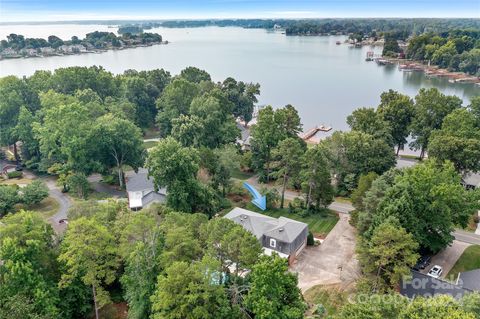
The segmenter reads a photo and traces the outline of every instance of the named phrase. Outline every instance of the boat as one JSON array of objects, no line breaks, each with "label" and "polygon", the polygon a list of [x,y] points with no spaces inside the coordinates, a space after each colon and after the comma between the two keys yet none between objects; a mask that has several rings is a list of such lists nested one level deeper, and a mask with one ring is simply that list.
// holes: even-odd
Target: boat
[{"label": "boat", "polygon": [[341,41],[336,41],[336,45],[340,45],[341,43]]}]

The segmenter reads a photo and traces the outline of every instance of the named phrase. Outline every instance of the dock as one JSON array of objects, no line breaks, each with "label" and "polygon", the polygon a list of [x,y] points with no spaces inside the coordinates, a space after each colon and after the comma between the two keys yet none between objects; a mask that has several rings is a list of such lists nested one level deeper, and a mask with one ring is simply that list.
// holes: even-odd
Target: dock
[{"label": "dock", "polygon": [[303,139],[305,142],[313,144],[317,144],[322,140],[328,136],[330,135],[330,131],[332,131],[332,127],[323,125],[319,125],[312,128],[303,133],[299,134],[299,137]]}]

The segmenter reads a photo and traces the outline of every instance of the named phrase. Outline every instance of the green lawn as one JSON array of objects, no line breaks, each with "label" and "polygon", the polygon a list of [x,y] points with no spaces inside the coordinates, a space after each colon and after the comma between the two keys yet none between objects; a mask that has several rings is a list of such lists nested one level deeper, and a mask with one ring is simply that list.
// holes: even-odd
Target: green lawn
[{"label": "green lawn", "polygon": [[232,173],[232,178],[240,180],[246,180],[251,177],[254,176],[254,173],[250,172],[245,172],[239,169],[235,169]]},{"label": "green lawn", "polygon": [[146,141],[148,142],[144,142],[144,145],[146,149],[148,149],[152,148],[158,144],[158,142],[154,141]]},{"label": "green lawn", "polygon": [[309,225],[309,230],[316,236],[323,237],[327,235],[336,224],[339,220],[338,215],[326,209],[325,212],[314,214],[309,215],[305,217],[300,216],[299,214],[289,213],[287,208],[281,209],[273,209],[262,211],[252,204],[248,202],[246,209],[254,211],[277,218],[281,216],[285,217],[306,223]]},{"label": "green lawn", "polygon": [[29,206],[27,206],[23,204],[18,204],[14,207],[18,210],[22,209],[32,211],[39,213],[46,219],[54,215],[58,210],[60,206],[60,205],[57,200],[51,197],[48,197],[43,200],[40,203]]},{"label": "green lawn", "polygon": [[348,297],[347,293],[339,290],[334,286],[329,286],[319,285],[311,288],[304,293],[304,297],[310,307],[309,312],[314,312],[318,304],[322,304],[325,309],[327,318],[330,318],[335,315],[342,306],[348,302]]},{"label": "green lawn", "polygon": [[463,253],[452,269],[449,271],[448,277],[452,276],[455,278],[457,277],[459,272],[469,271],[480,268],[480,245],[475,245],[467,248]]}]

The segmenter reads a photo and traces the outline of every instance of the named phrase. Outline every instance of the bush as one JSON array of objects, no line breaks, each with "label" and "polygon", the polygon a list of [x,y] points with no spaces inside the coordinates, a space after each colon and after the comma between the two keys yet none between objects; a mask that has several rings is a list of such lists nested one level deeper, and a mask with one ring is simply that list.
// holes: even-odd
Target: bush
[{"label": "bush", "polygon": [[49,191],[45,184],[39,180],[36,180],[22,189],[22,202],[27,205],[31,205],[36,204],[40,202],[47,197],[48,197]]},{"label": "bush", "polygon": [[310,246],[314,246],[315,244],[315,242],[313,234],[310,230],[307,237],[307,245]]},{"label": "bush", "polygon": [[308,216],[308,213],[305,208],[304,203],[304,201],[299,198],[295,198],[294,200],[290,202],[288,207],[289,213],[293,213],[302,215],[304,218],[307,214]]},{"label": "bush", "polygon": [[102,175],[102,182],[107,184],[110,185],[118,185],[118,176],[114,175]]},{"label": "bush", "polygon": [[7,175],[9,179],[12,178],[21,178],[23,175],[24,174],[20,171],[11,171],[13,172],[8,172]]},{"label": "bush", "polygon": [[242,156],[240,162],[240,166],[243,171],[251,171],[252,169],[253,164],[252,163],[252,152],[250,151],[246,151]]},{"label": "bush", "polygon": [[75,174],[71,174],[67,176],[65,181],[68,186],[68,189],[74,191],[78,197],[82,198],[86,198],[87,195],[90,190],[90,185],[88,181],[86,176],[82,173],[79,173]]}]

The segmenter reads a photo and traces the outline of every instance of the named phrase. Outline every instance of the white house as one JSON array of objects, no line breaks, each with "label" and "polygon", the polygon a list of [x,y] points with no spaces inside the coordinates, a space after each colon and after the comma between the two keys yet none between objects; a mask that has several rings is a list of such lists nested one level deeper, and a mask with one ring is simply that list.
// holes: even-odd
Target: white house
[{"label": "white house", "polygon": [[146,169],[140,167],[138,173],[133,172],[127,173],[126,180],[126,187],[128,196],[129,208],[133,210],[139,210],[149,206],[153,203],[161,203],[165,201],[167,193],[165,188],[160,189],[156,191],[153,183],[153,179],[149,177]]}]

